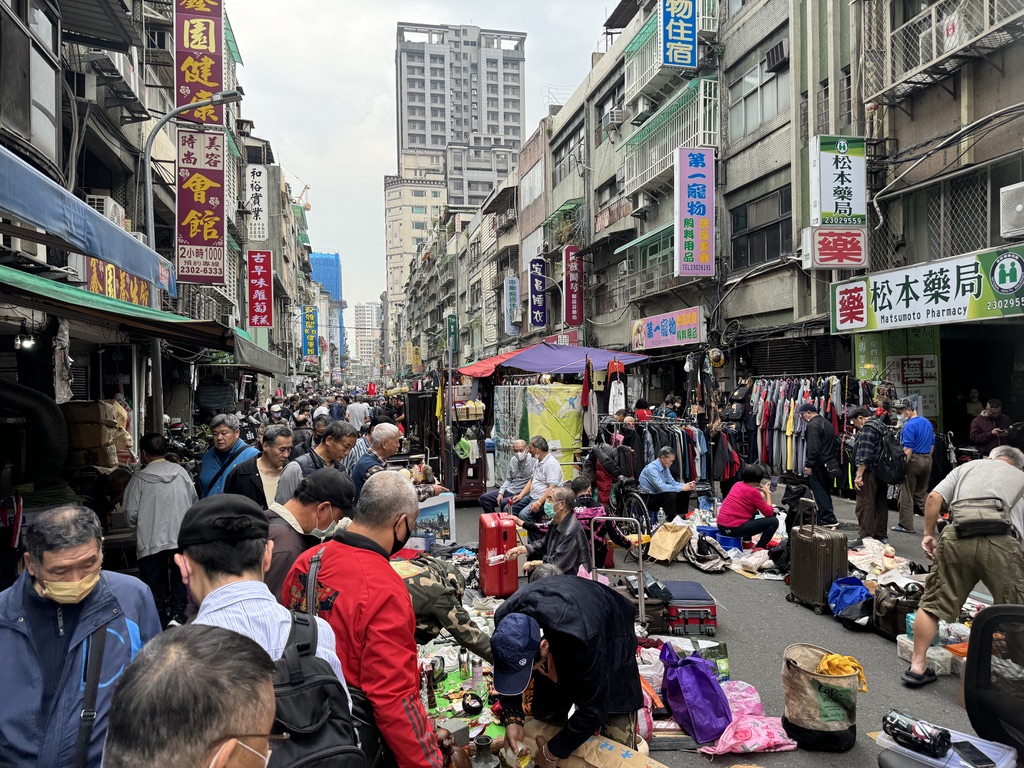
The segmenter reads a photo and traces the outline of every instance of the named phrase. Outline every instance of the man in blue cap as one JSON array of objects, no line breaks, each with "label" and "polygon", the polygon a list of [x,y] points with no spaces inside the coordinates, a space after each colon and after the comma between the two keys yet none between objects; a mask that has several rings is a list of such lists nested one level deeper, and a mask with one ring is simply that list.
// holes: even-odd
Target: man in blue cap
[{"label": "man in blue cap", "polygon": [[596,732],[631,748],[637,747],[636,712],[644,704],[636,659],[635,608],[626,598],[600,583],[576,577],[552,576],[523,587],[497,609],[491,645],[494,658],[494,686],[499,694],[506,726],[506,743],[518,751],[524,740],[523,694],[533,679],[532,717],[563,728],[549,741],[538,739],[537,767],[551,768],[567,757]]}]

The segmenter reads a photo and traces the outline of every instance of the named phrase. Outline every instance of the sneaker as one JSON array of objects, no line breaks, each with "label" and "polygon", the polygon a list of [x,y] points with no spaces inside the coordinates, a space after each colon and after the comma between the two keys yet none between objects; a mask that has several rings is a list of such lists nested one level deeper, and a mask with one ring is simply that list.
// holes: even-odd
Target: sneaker
[{"label": "sneaker", "polygon": [[901,533],[914,534],[917,532],[912,529],[907,529],[900,525],[896,525],[891,528],[892,531]]},{"label": "sneaker", "polygon": [[167,623],[166,628],[182,627],[180,626],[184,625],[176,619],[172,619]]}]

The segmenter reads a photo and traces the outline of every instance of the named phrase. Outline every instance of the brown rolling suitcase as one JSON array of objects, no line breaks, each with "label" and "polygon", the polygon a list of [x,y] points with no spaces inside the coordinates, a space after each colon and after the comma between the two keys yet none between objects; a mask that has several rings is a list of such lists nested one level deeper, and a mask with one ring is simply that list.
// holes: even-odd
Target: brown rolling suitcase
[{"label": "brown rolling suitcase", "polygon": [[801,523],[791,528],[790,545],[791,558],[789,580],[791,592],[786,597],[791,602],[797,602],[812,608],[816,614],[821,614],[828,610],[828,594],[832,584],[838,578],[847,576],[849,572],[847,538],[844,534],[818,527],[813,522],[809,525],[803,523],[808,516],[812,521],[817,519],[816,506],[812,500],[801,499]]}]

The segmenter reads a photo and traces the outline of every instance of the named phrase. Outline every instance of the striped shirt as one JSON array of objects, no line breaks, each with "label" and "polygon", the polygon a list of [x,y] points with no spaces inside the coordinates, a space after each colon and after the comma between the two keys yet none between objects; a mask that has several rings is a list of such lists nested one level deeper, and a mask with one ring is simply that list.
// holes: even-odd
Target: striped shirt
[{"label": "striped shirt", "polygon": [[[220,627],[247,636],[265,649],[272,659],[277,660],[283,655],[291,629],[291,612],[276,601],[269,589],[263,582],[251,581],[238,581],[219,587],[205,597],[193,623]],[[336,638],[333,630],[325,620],[317,618],[318,638],[316,655],[329,663],[345,690],[351,710],[352,702],[336,650]]]}]

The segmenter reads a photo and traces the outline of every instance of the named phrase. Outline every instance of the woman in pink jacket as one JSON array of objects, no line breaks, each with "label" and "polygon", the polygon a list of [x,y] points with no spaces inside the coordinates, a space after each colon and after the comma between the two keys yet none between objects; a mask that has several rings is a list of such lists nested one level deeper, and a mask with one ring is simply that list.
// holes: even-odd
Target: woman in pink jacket
[{"label": "woman in pink jacket", "polygon": [[[741,470],[740,481],[732,487],[722,503],[717,520],[719,531],[728,536],[751,540],[755,534],[761,534],[755,548],[766,549],[779,526],[772,503],[770,490],[762,484],[764,477],[763,471],[759,465],[747,465]],[[754,519],[757,512],[763,513],[764,518]]]}]

